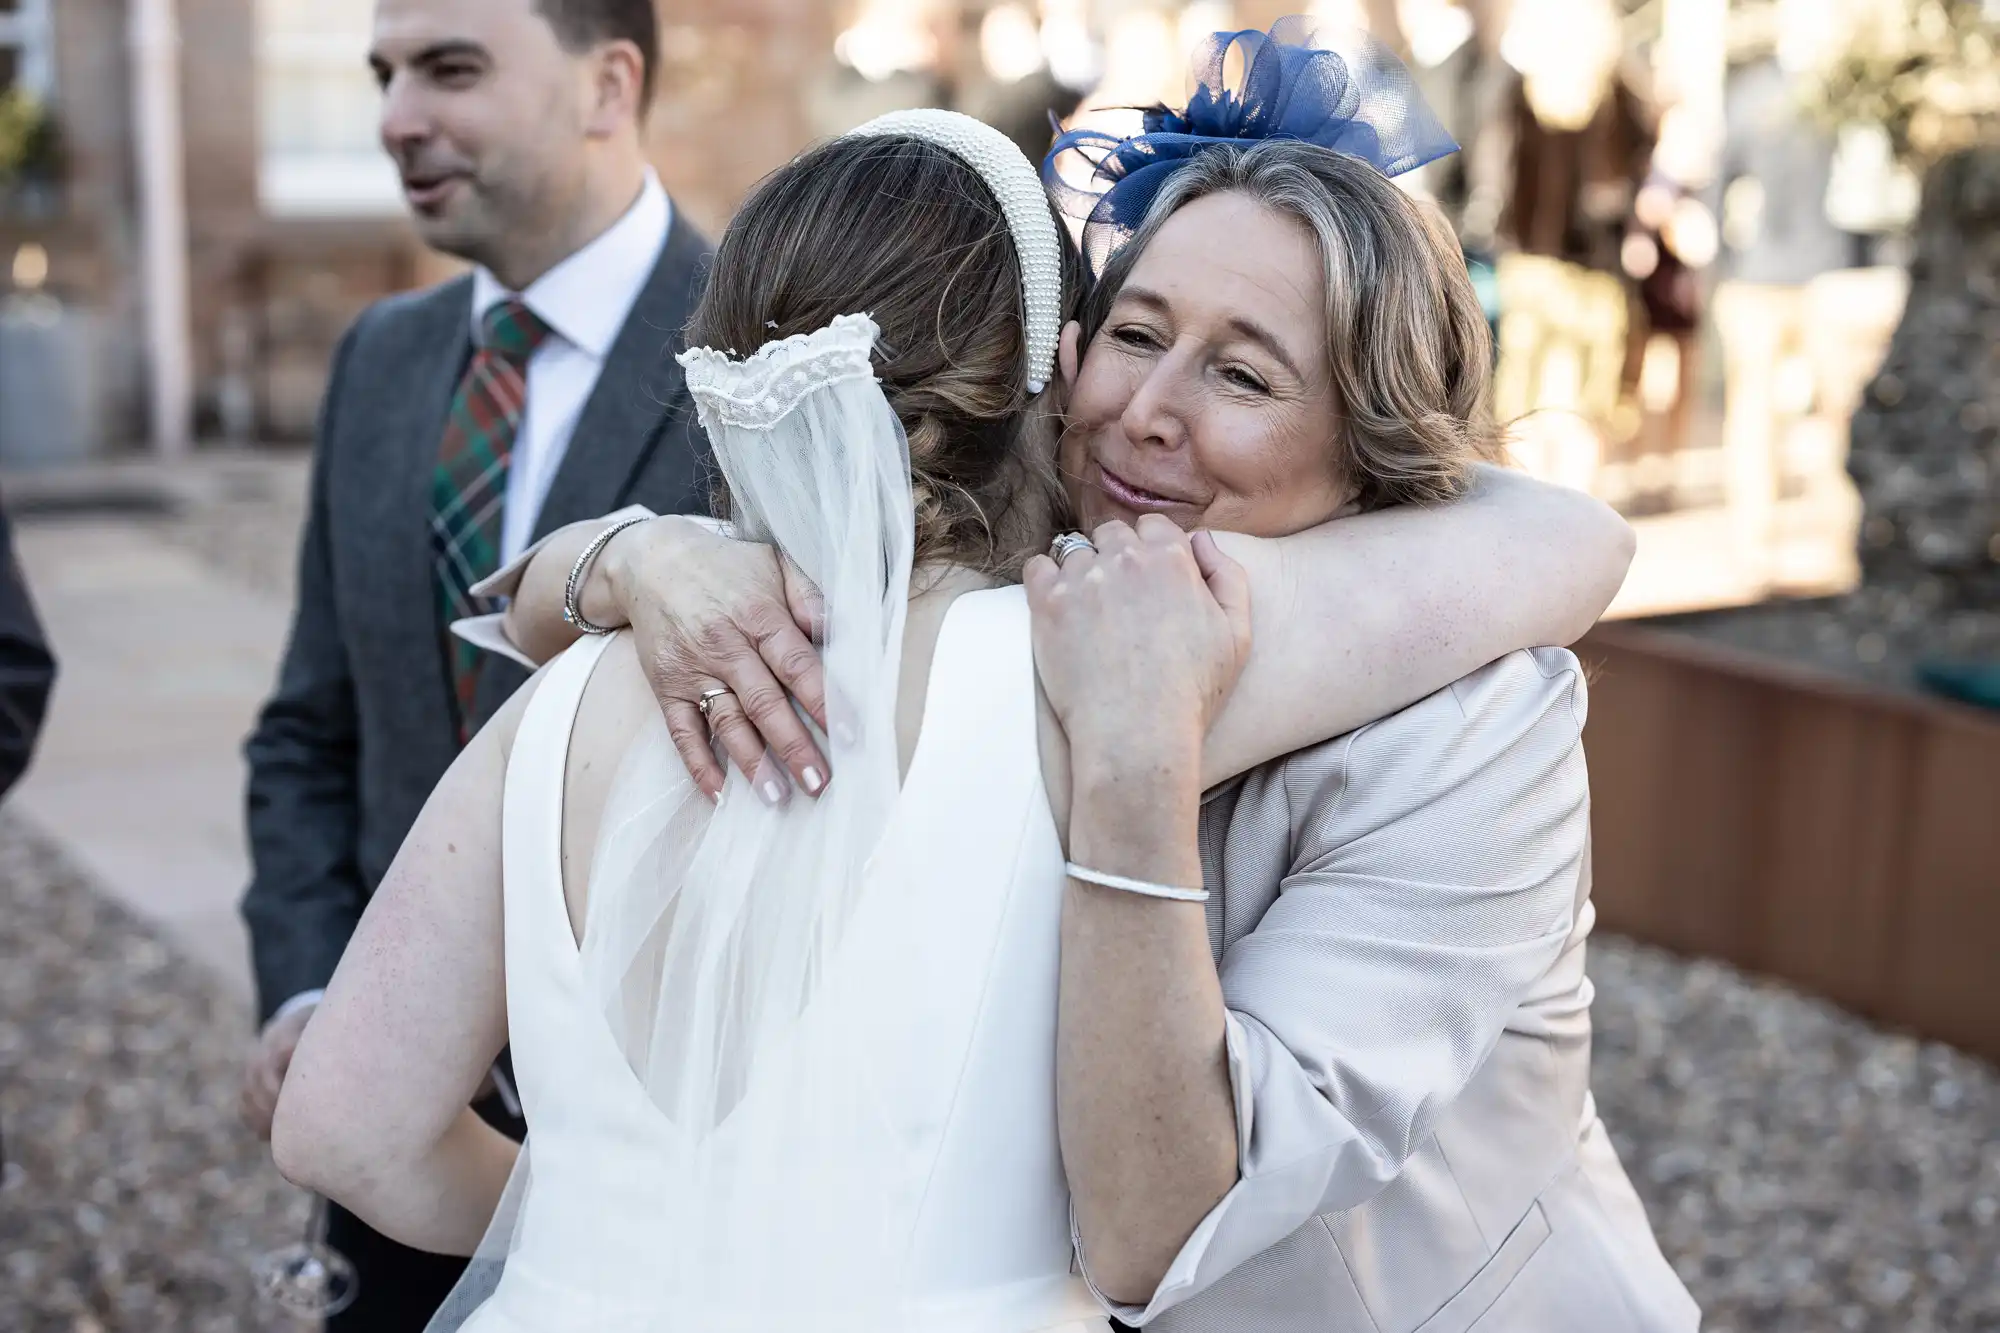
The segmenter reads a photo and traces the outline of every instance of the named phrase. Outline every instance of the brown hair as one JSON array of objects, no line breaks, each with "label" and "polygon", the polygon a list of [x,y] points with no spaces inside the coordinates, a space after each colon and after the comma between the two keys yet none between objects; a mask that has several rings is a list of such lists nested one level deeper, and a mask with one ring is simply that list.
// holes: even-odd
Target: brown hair
[{"label": "brown hair", "polygon": [[1491,452],[1484,405],[1492,362],[1490,331],[1457,243],[1436,210],[1417,204],[1379,171],[1361,160],[1299,141],[1269,140],[1244,149],[1228,145],[1209,150],[1167,180],[1133,237],[1113,255],[1085,302],[1081,317],[1085,346],[1102,326],[1144,248],[1179,208],[1209,195],[1235,190],[1305,225],[1324,259],[1328,364],[1343,420],[1336,437],[1342,467],[1364,508],[1447,500],[1464,490],[1474,464]]},{"label": "brown hair", "polygon": [[[821,329],[842,313],[868,313],[880,329],[875,371],[908,438],[916,509],[916,558],[1012,574],[1047,540],[1060,499],[1053,463],[1054,413],[1028,390],[1022,274],[1002,207],[979,175],[952,152],[913,137],[836,138],[765,178],[738,212],[718,249],[711,281],[689,327],[689,342],[747,355],[766,342]],[[1073,262],[1065,255],[1064,318],[1073,308]]]}]

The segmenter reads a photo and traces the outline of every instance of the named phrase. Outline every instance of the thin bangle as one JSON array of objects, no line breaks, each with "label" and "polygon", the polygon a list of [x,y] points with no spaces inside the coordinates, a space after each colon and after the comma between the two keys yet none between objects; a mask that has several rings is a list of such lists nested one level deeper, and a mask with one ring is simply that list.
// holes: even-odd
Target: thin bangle
[{"label": "thin bangle", "polygon": [[1069,861],[1065,867],[1070,877],[1083,882],[1151,898],[1181,902],[1206,903],[1211,895],[1206,889],[1191,889],[1122,877],[1092,870]]},{"label": "thin bangle", "polygon": [[572,568],[566,585],[561,617],[569,625],[586,635],[601,636],[616,632],[615,627],[600,626],[585,618],[580,608],[579,599],[584,581],[595,560],[612,538],[628,528],[647,521],[645,518],[633,517],[612,525],[597,535],[580,555]]}]

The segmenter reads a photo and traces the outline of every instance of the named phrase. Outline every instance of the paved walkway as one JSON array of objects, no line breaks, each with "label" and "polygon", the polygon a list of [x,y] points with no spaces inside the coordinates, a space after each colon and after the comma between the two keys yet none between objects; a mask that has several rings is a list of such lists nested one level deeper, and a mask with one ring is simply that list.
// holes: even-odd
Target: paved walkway
[{"label": "paved walkway", "polygon": [[[241,744],[273,679],[288,627],[292,548],[304,462],[221,459],[170,473],[134,466],[59,477],[20,476],[0,482],[17,515],[16,546],[61,665],[61,675],[35,765],[11,800],[14,811],[53,838],[99,885],[217,975],[231,995],[248,1003],[250,986],[245,937],[235,906],[249,875],[243,827]],[[203,550],[219,528],[252,520],[278,529],[252,564],[229,569]],[[142,504],[156,495],[172,506],[170,512],[146,514]],[[121,501],[126,511],[92,512],[90,504]]]}]

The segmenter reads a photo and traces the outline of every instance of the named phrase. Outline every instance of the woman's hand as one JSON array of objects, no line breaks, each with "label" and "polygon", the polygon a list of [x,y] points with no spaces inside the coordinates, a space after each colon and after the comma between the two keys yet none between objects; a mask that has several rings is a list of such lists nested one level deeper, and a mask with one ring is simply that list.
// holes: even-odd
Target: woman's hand
[{"label": "woman's hand", "polygon": [[[726,775],[715,756],[710,731],[768,804],[780,804],[789,794],[785,771],[808,793],[817,794],[830,778],[830,766],[792,706],[793,697],[824,727],[824,675],[813,641],[822,615],[818,592],[771,547],[723,537],[696,523],[665,517],[630,528],[610,541],[598,564],[622,620],[631,625],[642,666],[663,711],[673,742],[695,782],[713,798],[720,795]],[[706,720],[699,705],[703,694],[727,689],[712,701]]]},{"label": "woman's hand", "polygon": [[[1099,1290],[1122,1303],[1145,1307],[1198,1224],[1235,1183],[1239,1172],[1233,1092],[1226,1057],[1226,1014],[1202,908],[1072,879],[1063,906],[1057,1069],[1058,1125],[1083,1259]],[[1134,528],[1114,521],[1095,532],[1097,551],[1071,554],[1061,568],[1041,557],[1026,569],[1038,672],[1069,743],[1070,806],[1066,850],[1075,862],[1101,873],[1191,890],[1204,882],[1197,836],[1204,735],[1236,681],[1252,639],[1249,598],[1244,572],[1203,533],[1190,538],[1162,516],[1145,515]]]},{"label": "woman's hand", "polygon": [[1203,532],[1190,537],[1166,518],[1147,514],[1133,527],[1119,521],[1104,525],[1093,535],[1097,550],[1073,553],[1060,567],[1046,555],[1032,560],[1023,574],[1033,615],[1035,657],[1043,688],[1069,740],[1073,756],[1131,754],[1150,760],[1198,760],[1201,739],[1229,694],[1248,655],[1251,639],[1250,599],[1243,571]]}]

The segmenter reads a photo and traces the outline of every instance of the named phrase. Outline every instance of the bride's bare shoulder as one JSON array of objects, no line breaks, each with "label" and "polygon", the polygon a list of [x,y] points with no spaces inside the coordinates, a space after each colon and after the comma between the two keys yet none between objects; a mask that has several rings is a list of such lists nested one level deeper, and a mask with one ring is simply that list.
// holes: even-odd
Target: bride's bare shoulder
[{"label": "bride's bare shoulder", "polygon": [[657,708],[640,663],[635,639],[630,631],[620,631],[612,636],[593,670],[583,695],[576,722],[576,737],[571,744],[573,752],[589,730],[627,725]]},{"label": "bride's bare shoulder", "polygon": [[649,723],[664,725],[640,663],[631,633],[621,631],[605,647],[582,696],[572,730],[564,781],[563,853],[566,895],[570,902],[574,924],[580,927],[588,872],[596,844],[603,811],[623,757],[633,741]]},{"label": "bride's bare shoulder", "polygon": [[659,717],[658,708],[640,664],[632,634],[620,631],[607,643],[583,693],[571,734],[566,780],[571,819],[578,813],[579,798],[607,787],[614,769],[640,727],[646,720]]}]

